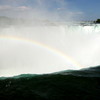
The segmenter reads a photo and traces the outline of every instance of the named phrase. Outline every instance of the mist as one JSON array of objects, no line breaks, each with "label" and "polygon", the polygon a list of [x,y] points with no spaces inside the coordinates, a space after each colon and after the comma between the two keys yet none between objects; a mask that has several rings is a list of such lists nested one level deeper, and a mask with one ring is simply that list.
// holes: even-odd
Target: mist
[{"label": "mist", "polygon": [[[63,0],[49,0],[51,1],[43,0],[34,0],[34,3],[30,0],[1,0],[2,2],[1,1],[2,7],[0,4],[0,16],[1,14],[0,21],[0,76],[9,76],[27,73],[37,74],[50,73],[63,70],[87,68],[87,67],[99,65],[99,58],[100,60],[99,53],[100,48],[99,44],[100,40],[99,30],[100,26],[98,25],[91,25],[83,26],[79,24],[76,23],[79,17],[81,19],[84,13],[78,10],[69,9],[69,4],[67,3]],[[32,2],[30,7],[29,2]],[[54,4],[56,4],[56,6],[54,9]]]}]

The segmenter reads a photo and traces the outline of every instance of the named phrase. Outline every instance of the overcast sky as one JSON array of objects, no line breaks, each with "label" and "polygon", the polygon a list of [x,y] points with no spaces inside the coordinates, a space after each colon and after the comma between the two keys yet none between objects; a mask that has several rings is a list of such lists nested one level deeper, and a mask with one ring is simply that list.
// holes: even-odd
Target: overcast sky
[{"label": "overcast sky", "polygon": [[[33,13],[36,13],[33,15],[39,14],[39,16],[43,16],[48,15],[48,16],[52,15],[50,16],[55,16],[55,13],[61,17],[63,18],[65,18],[61,16],[63,16],[67,17],[65,16],[71,17],[76,19],[85,20],[97,20],[95,19],[100,18],[100,12],[99,14],[100,4],[100,0],[0,0],[0,15],[3,16],[20,16],[18,17],[22,16],[22,17],[26,15],[33,16],[32,12]],[[57,15],[56,18],[58,18]]]}]

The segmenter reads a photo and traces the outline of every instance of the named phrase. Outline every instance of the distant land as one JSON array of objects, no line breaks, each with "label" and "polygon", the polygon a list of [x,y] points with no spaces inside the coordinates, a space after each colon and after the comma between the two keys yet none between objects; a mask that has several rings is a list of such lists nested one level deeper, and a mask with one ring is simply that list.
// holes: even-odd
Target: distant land
[{"label": "distant land", "polygon": [[[56,22],[48,20],[45,19],[45,20],[40,19],[42,20],[38,19],[31,19],[17,18],[13,18],[4,16],[0,16],[0,27],[5,27],[11,25],[17,25],[18,26],[23,25],[27,26],[26,25],[30,26],[28,25],[51,25],[51,26],[55,25],[53,26],[58,25],[64,25],[65,24],[66,26],[66,22],[67,23],[69,26],[71,22],[66,21],[68,22],[65,21],[65,22]],[[74,25],[75,23],[76,25],[79,24],[84,26],[85,25],[98,24],[100,24],[100,19],[96,19],[95,21],[75,21]],[[72,24],[73,26],[73,21]]]}]

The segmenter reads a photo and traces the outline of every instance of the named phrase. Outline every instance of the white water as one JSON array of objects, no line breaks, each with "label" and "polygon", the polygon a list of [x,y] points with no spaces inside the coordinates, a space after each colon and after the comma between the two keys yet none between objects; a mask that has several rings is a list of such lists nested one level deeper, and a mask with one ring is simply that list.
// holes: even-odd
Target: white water
[{"label": "white water", "polygon": [[[40,42],[40,43],[50,47],[51,49],[50,49],[44,47],[33,45],[34,44],[28,42],[8,39],[0,39],[0,76],[9,76],[21,74],[26,73],[33,73],[31,74],[38,73],[49,73],[63,70],[72,69],[77,69],[84,68],[92,66],[100,65],[100,55],[99,57],[100,51],[100,25],[85,26],[77,25],[70,25],[62,24],[50,25],[46,24],[48,25],[26,26],[12,26],[1,28],[0,29],[0,35],[7,36],[18,37],[36,41]],[[71,59],[64,57],[65,56],[70,56]],[[74,63],[78,63],[78,66]],[[52,49],[54,49],[52,52],[51,48]]]}]

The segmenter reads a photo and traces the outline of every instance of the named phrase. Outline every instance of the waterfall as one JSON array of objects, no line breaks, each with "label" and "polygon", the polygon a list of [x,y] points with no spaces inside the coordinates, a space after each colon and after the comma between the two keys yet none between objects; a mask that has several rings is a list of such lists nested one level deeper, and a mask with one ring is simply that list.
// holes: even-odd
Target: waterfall
[{"label": "waterfall", "polygon": [[86,68],[92,66],[100,65],[100,56],[99,58],[100,50],[100,44],[99,46],[100,40],[100,25],[98,24],[86,25],[84,26],[79,24],[75,25],[66,25],[66,23],[58,24],[60,23],[48,24],[50,23],[46,23],[43,25],[29,25],[31,26],[26,25],[22,25],[18,26],[19,25],[12,25],[5,27],[1,27],[0,30],[0,76],[7,76],[16,75],[24,73],[40,74],[45,73],[49,73],[63,70],[76,69]]}]

